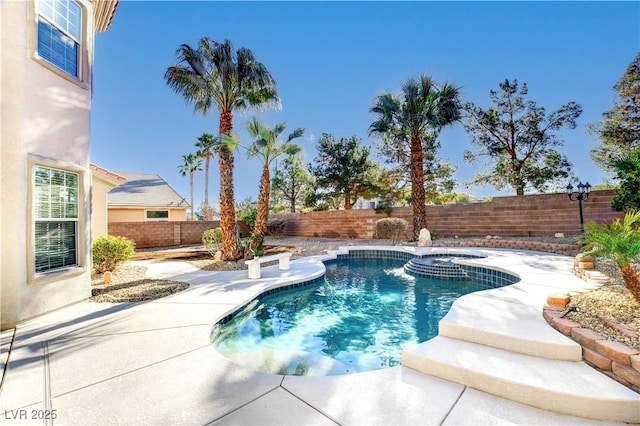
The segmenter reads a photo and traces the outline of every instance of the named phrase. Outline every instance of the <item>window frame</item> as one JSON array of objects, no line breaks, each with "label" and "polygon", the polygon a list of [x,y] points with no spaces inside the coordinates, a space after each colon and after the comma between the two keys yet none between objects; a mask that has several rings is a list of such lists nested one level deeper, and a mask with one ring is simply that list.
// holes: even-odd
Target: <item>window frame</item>
[{"label": "window frame", "polygon": [[[145,217],[146,221],[169,221],[170,215],[169,209],[146,209],[145,212]],[[149,216],[148,216],[150,212],[166,212],[167,215],[166,218],[149,218]]]},{"label": "window frame", "polygon": [[[87,190],[86,186],[87,172],[84,168],[75,164],[46,158],[31,154],[28,157],[28,201],[29,201],[27,218],[28,222],[27,251],[27,283],[32,284],[44,284],[78,276],[87,272],[87,252],[88,248],[85,236],[87,219],[87,208],[86,204]],[[37,209],[36,172],[37,168],[44,168],[58,170],[69,173],[77,174],[77,218],[73,219],[75,223],[75,264],[43,271],[36,271],[36,222],[47,221],[47,219],[38,218]]]},{"label": "window frame", "polygon": [[[34,167],[35,179],[34,252],[36,273],[47,273],[79,265],[77,252],[78,242],[79,206],[79,174],[75,172],[37,165]],[[56,227],[60,235],[41,245],[39,241],[41,232],[47,234],[46,239],[48,240]],[[41,171],[47,175],[44,182],[39,182],[38,176]],[[57,258],[61,266],[51,266],[51,262]],[[58,255],[52,250],[53,246],[59,246]],[[54,182],[57,174],[63,182]],[[39,260],[39,252],[45,254]],[[48,263],[47,267],[38,263]]]},{"label": "window frame", "polygon": [[[40,12],[40,0],[35,0],[31,9],[33,26],[31,32],[33,59],[46,68],[63,78],[86,89],[90,86],[90,77],[88,58],[88,52],[90,39],[87,35],[87,31],[89,15],[84,0],[70,0],[79,7],[80,19],[78,31],[79,40],[76,40],[73,36],[57,25]],[[48,59],[40,55],[39,48],[39,25],[41,20],[52,26],[54,30],[57,30],[77,43],[77,75],[73,75],[63,68],[60,67]]]}]

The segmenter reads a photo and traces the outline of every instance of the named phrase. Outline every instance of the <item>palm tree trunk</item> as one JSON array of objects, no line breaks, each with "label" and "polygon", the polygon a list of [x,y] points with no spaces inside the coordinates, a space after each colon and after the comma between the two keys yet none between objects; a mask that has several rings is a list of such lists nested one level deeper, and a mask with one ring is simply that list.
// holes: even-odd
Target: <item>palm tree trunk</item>
[{"label": "palm tree trunk", "polygon": [[622,265],[618,264],[618,268],[620,272],[626,287],[631,293],[634,298],[639,305],[640,303],[640,280],[637,273],[635,269],[631,263],[626,263],[628,264]]},{"label": "palm tree trunk", "polygon": [[[220,225],[222,232],[222,241],[223,245],[222,254],[222,259],[230,261],[239,259],[243,255],[240,246],[238,229],[235,208],[233,175],[234,159],[233,152],[227,147],[222,145],[219,150],[220,188]],[[221,111],[220,116],[220,123],[219,130],[220,134],[231,135],[233,115],[231,111]]]},{"label": "palm tree trunk", "polygon": [[267,229],[270,193],[270,175],[269,164],[264,164],[260,184],[259,197],[257,207],[256,217],[250,245],[251,250],[256,250],[262,246]]},{"label": "palm tree trunk", "polygon": [[204,203],[203,207],[204,213],[204,220],[210,221],[212,218],[211,209],[210,209],[208,192],[209,186],[209,177],[210,159],[210,155],[207,153],[205,157],[205,171],[204,194]]},{"label": "palm tree trunk", "polygon": [[411,139],[411,147],[410,170],[412,186],[413,229],[413,239],[417,241],[420,230],[427,227],[425,203],[424,176],[423,160],[422,141],[418,136]]},{"label": "palm tree trunk", "polygon": [[190,174],[190,195],[191,215],[191,221],[195,221],[194,206],[194,174],[192,171]]}]

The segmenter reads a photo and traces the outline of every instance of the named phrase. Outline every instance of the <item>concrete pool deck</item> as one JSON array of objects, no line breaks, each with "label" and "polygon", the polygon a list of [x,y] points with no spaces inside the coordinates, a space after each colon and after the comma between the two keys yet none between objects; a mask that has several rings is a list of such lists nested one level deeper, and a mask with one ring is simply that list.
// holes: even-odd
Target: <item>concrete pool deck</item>
[{"label": "concrete pool deck", "polygon": [[[290,271],[279,272],[276,266],[264,268],[261,280],[248,280],[246,271],[212,272],[197,270],[188,263],[143,261],[148,276],[188,282],[191,288],[169,297],[145,303],[100,304],[85,301],[20,324],[13,330],[2,331],[0,359],[6,371],[0,396],[0,417],[4,424],[43,424],[42,415],[56,418],[46,424],[442,424],[610,424],[615,420],[640,423],[640,396],[578,360],[562,360],[574,366],[569,375],[559,377],[567,386],[553,384],[558,353],[569,359],[576,357],[571,341],[547,325],[541,314],[547,295],[560,291],[579,291],[589,285],[571,274],[572,258],[536,252],[481,249],[491,257],[477,261],[519,274],[523,281],[510,286],[471,294],[459,299],[441,325],[441,335],[406,352],[413,369],[403,366],[356,374],[336,376],[286,376],[261,373],[234,364],[215,351],[209,341],[212,324],[268,288],[307,280],[325,273],[321,260],[328,256],[315,256],[292,261]],[[563,414],[563,399],[571,405],[590,403],[585,409],[586,415],[607,420],[601,421]],[[551,412],[510,400],[519,399],[532,404],[537,397],[550,398],[558,407]],[[530,352],[540,343],[545,359],[511,351],[521,347]],[[460,250],[410,248],[417,253]],[[507,362],[516,364],[503,365],[499,350],[508,352]],[[435,376],[445,371],[451,381]],[[540,396],[548,383],[551,393]],[[510,397],[505,399],[475,388]],[[416,369],[433,371],[428,375]]]}]

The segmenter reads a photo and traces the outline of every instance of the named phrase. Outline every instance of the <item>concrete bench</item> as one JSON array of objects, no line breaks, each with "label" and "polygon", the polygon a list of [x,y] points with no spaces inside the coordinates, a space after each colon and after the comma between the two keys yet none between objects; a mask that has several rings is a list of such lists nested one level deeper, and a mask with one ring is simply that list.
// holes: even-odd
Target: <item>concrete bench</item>
[{"label": "concrete bench", "polygon": [[290,261],[291,253],[278,253],[278,254],[262,257],[257,257],[253,259],[245,261],[245,264],[248,265],[248,279],[259,279],[261,276],[261,264],[277,260],[279,261],[279,270],[290,270]]}]

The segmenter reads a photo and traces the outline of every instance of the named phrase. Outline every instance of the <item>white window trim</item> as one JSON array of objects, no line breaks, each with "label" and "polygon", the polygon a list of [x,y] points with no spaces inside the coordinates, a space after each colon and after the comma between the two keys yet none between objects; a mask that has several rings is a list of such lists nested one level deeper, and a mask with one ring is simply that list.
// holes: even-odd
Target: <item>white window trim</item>
[{"label": "white window trim", "polygon": [[89,10],[92,10],[90,4],[83,0],[73,0],[80,6],[82,15],[81,20],[80,40],[79,44],[78,77],[74,76],[63,70],[47,60],[41,57],[38,52],[38,24],[39,16],[37,0],[35,0],[29,9],[31,24],[29,30],[29,42],[31,57],[40,65],[64,79],[86,90],[90,89],[92,76],[90,70],[90,48],[89,44],[92,38],[88,36],[88,28],[92,28],[93,22]]},{"label": "white window trim", "polygon": [[[88,170],[76,164],[31,154],[27,158],[28,187],[27,192],[28,199],[27,214],[27,284],[44,284],[78,276],[87,272],[87,252],[88,248],[84,236],[87,220],[87,209],[84,203],[88,196],[85,188]],[[43,272],[35,272],[35,223],[36,219],[35,208],[36,203],[35,196],[35,167],[43,167],[78,173],[78,199],[77,244],[76,249],[77,265],[57,269]]]}]

